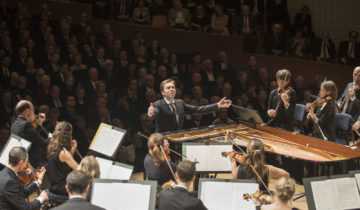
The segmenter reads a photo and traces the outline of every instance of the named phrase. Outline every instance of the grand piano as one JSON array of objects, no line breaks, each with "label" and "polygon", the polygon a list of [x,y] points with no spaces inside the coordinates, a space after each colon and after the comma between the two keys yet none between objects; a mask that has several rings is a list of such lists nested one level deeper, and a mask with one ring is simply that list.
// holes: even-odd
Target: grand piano
[{"label": "grand piano", "polygon": [[281,155],[292,158],[309,161],[316,163],[321,163],[342,161],[356,159],[360,157],[360,150],[346,146],[304,135],[296,133],[289,132],[282,129],[259,125],[250,125],[243,123],[237,123],[228,125],[180,131],[169,133],[164,133],[165,137],[171,142],[176,143],[180,143],[190,141],[223,142],[229,141],[227,134],[231,136],[231,142],[241,147],[245,147],[251,139],[259,139],[264,143],[266,152]]}]

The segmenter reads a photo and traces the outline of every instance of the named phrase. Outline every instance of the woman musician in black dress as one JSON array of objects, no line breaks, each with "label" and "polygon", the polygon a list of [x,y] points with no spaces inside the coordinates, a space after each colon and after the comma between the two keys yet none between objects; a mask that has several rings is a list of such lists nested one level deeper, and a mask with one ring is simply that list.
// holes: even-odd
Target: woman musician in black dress
[{"label": "woman musician in black dress", "polygon": [[145,158],[144,161],[145,175],[148,179],[157,181],[159,186],[162,186],[166,182],[171,180],[175,181],[174,178],[175,164],[170,160],[170,156],[169,143],[162,135],[158,133],[153,133],[148,139],[148,153]]},{"label": "woman musician in black dress", "polygon": [[284,170],[274,166],[265,163],[265,155],[264,144],[259,140],[255,139],[248,142],[246,154],[241,154],[234,152],[228,153],[228,158],[229,156],[232,164],[232,175],[234,179],[252,179],[256,180],[259,184],[260,188],[260,192],[266,194],[270,194],[268,186],[270,179],[278,179],[282,177],[289,177],[289,173]]},{"label": "woman musician in black dress", "polygon": [[319,98],[310,104],[306,104],[309,111],[307,115],[307,119],[311,121],[313,125],[313,129],[312,134],[315,137],[322,138],[320,139],[335,141],[335,131],[336,127],[335,117],[337,110],[336,100],[337,96],[337,89],[336,84],[332,81],[324,81],[321,85],[319,93]]},{"label": "woman musician in black dress", "polygon": [[55,130],[48,146],[48,150],[47,157],[48,155],[47,176],[49,181],[50,187],[49,191],[54,194],[67,197],[67,193],[65,189],[66,179],[67,175],[73,170],[78,169],[78,164],[74,158],[75,153],[77,148],[76,140],[73,139],[72,134],[72,127],[70,123],[63,121],[56,124]]}]

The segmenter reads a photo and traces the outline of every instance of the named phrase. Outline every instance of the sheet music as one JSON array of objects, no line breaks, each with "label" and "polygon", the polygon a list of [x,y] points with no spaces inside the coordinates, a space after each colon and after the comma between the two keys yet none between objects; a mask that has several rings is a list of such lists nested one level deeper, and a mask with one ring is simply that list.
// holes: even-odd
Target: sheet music
[{"label": "sheet music", "polygon": [[8,159],[9,153],[12,148],[17,146],[21,146],[25,148],[28,151],[31,145],[31,142],[19,137],[10,136],[10,137],[6,145],[1,154],[0,159],[0,163],[4,165],[4,166],[8,165]]},{"label": "sheet music", "polygon": [[117,164],[110,160],[107,160],[102,158],[96,157],[100,167],[100,178],[103,179],[110,179],[125,180],[129,180],[132,174],[133,168],[132,166],[123,164],[121,165]]},{"label": "sheet music", "polygon": [[148,210],[150,205],[151,189],[150,185],[131,183],[118,183],[114,182],[108,183],[100,183],[94,182],[91,202],[94,204],[109,210]]},{"label": "sheet music", "polygon": [[113,130],[112,126],[102,123],[99,127],[97,132],[91,144],[89,149],[105,155],[111,157],[115,153],[123,138],[125,134],[126,133],[120,130],[114,129]]},{"label": "sheet music", "polygon": [[352,209],[356,209],[360,208],[360,196],[356,187],[356,180],[352,177],[348,177],[344,178],[330,179],[328,180],[311,182],[311,186],[312,188],[316,209],[323,210],[335,210]]},{"label": "sheet music", "polygon": [[221,152],[232,151],[232,145],[209,145],[187,144],[183,144],[183,149],[184,155],[190,159],[190,160],[199,162],[196,166],[196,170],[199,171],[210,171],[214,172],[219,171],[231,171],[231,163],[227,157],[222,157]]},{"label": "sheet music", "polygon": [[355,177],[357,184],[359,192],[360,192],[360,173],[356,174],[355,173]]},{"label": "sheet music", "polygon": [[256,209],[256,204],[252,201],[247,201],[243,199],[243,195],[247,193],[253,193],[257,191],[259,186],[257,183],[242,183],[238,182],[206,181],[201,181],[201,191],[200,198],[203,202],[206,207],[210,210],[249,210]]}]

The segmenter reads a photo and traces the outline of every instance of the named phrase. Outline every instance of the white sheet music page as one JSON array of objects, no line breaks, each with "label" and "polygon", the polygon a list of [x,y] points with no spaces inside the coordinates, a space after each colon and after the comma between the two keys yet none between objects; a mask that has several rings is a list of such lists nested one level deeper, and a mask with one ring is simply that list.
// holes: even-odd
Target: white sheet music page
[{"label": "white sheet music page", "polygon": [[231,171],[231,163],[228,158],[222,156],[221,153],[223,152],[232,151],[232,146],[230,145],[208,145],[186,144],[185,147],[185,156],[189,158],[190,160],[195,161],[195,160],[199,162],[196,166],[196,170],[199,171],[214,171],[212,172],[221,171]]},{"label": "white sheet music page", "polygon": [[147,185],[131,183],[96,183],[95,181],[93,188],[91,203],[110,210],[145,210],[149,209],[150,201],[151,186]]},{"label": "white sheet music page", "polygon": [[116,164],[113,164],[113,161],[97,157],[96,158],[100,167],[100,178],[103,179],[108,179],[125,180],[129,180],[132,174],[133,168],[134,167],[127,167]]},{"label": "white sheet music page", "polygon": [[336,204],[335,200],[336,201],[334,193],[329,193],[331,192],[335,192],[335,186],[333,185],[329,185],[324,181],[313,181],[312,183],[311,181],[311,186],[316,209],[319,210],[338,210],[335,208]]},{"label": "white sheet music page", "polygon": [[113,155],[120,144],[125,134],[124,132],[117,130],[112,128],[112,126],[102,123],[99,127],[99,128],[90,146],[90,149],[97,152],[105,155],[109,157],[113,156]]},{"label": "white sheet music page", "polygon": [[6,166],[7,164],[8,166],[8,158],[10,150],[14,147],[19,146],[23,147],[28,151],[31,145],[31,142],[24,139],[20,138],[19,139],[12,136],[11,135],[7,143],[5,148],[3,150],[0,157],[0,163]]},{"label": "white sheet music page", "polygon": [[355,178],[351,177],[345,177],[347,178],[342,178],[327,180],[327,182],[332,183],[336,186],[336,198],[339,209],[360,209],[360,197],[358,192]]},{"label": "white sheet music page", "polygon": [[206,207],[210,210],[255,210],[256,208],[254,201],[247,201],[243,199],[243,195],[247,193],[251,194],[258,190],[258,184],[254,183],[245,183],[214,181],[201,181],[201,193],[200,198],[203,202]]},{"label": "white sheet music page", "polygon": [[360,173],[356,174],[355,173],[355,177],[357,184],[359,192],[360,192]]},{"label": "white sheet music page", "polygon": [[317,210],[333,210],[354,209],[360,209],[360,196],[357,189],[356,184],[356,180],[352,177],[344,177],[346,178],[328,179],[330,180],[316,181],[311,183],[315,205]]}]

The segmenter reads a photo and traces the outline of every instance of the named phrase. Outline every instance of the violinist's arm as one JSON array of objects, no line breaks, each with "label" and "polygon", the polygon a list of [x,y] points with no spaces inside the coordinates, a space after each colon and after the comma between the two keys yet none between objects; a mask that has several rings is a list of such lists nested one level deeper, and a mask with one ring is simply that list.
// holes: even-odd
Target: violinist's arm
[{"label": "violinist's arm", "polygon": [[234,159],[230,158],[231,163],[232,167],[232,175],[233,179],[237,179],[238,177],[238,167],[236,161]]},{"label": "violinist's arm", "polygon": [[270,165],[266,165],[266,167],[269,169],[269,173],[270,179],[278,179],[282,177],[289,177],[289,173],[286,171],[280,168]]},{"label": "violinist's arm", "polygon": [[73,158],[73,156],[68,150],[64,149],[60,152],[59,157],[60,161],[65,162],[71,169],[76,170],[78,169],[78,165],[77,161]]}]

